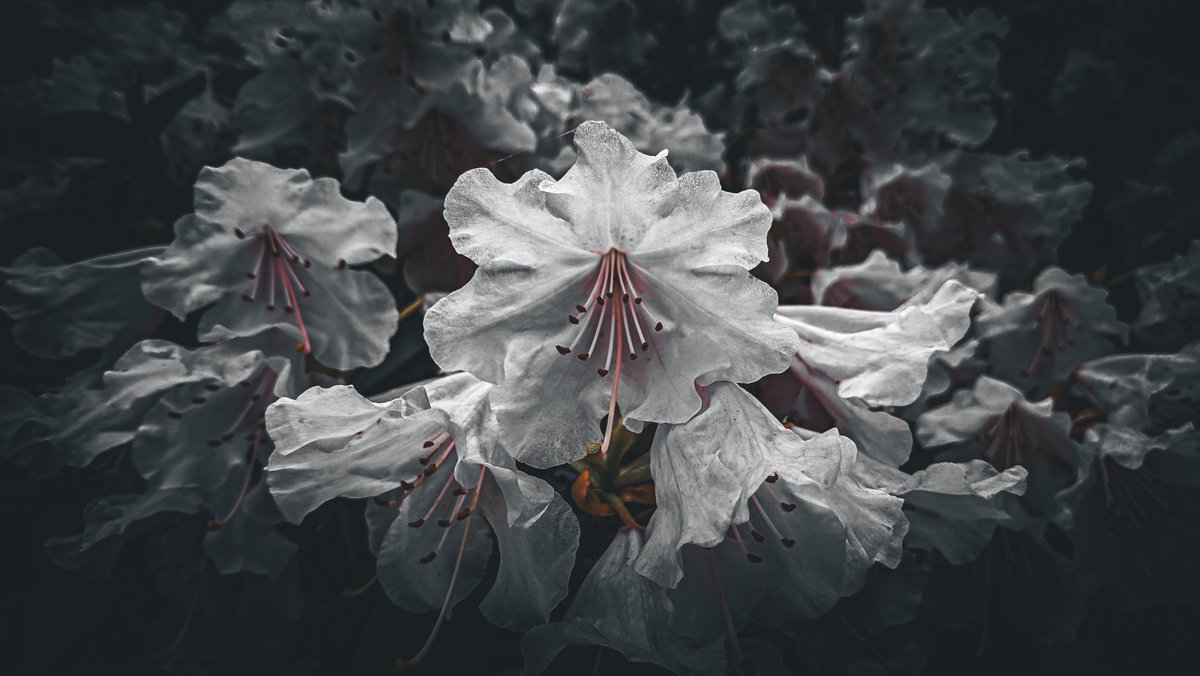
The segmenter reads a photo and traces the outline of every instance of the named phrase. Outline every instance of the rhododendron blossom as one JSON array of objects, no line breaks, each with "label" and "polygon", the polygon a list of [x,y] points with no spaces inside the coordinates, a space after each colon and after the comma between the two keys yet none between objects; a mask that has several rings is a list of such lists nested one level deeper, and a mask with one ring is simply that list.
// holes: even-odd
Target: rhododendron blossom
[{"label": "rhododendron blossom", "polygon": [[755,192],[726,193],[713,172],[696,172],[677,178],[662,153],[654,157],[640,153],[626,139],[601,122],[588,122],[574,132],[579,159],[560,181],[535,169],[513,184],[502,184],[485,168],[465,173],[446,197],[446,216],[456,248],[481,266],[472,281],[433,306],[424,321],[433,358],[446,370],[462,369],[497,385],[490,396],[507,445],[523,462],[546,467],[580,457],[586,444],[597,438],[596,423],[607,411],[606,449],[617,407],[629,418],[650,422],[684,422],[701,408],[696,386],[721,381],[747,382],[784,369],[797,344],[793,334],[772,320],[777,294],[746,271],[766,258],[765,236],[771,216]]}]

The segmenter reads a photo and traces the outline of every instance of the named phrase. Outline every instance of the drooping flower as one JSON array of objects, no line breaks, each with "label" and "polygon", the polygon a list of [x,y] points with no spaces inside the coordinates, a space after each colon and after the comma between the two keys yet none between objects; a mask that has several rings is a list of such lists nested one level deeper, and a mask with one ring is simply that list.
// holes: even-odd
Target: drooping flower
[{"label": "drooping flower", "polygon": [[[569,507],[545,482],[521,472],[499,443],[496,423],[487,400],[491,386],[466,374],[455,374],[408,389],[400,398],[380,404],[364,398],[349,386],[310,389],[295,400],[282,400],[269,409],[266,422],[278,449],[268,468],[268,481],[282,512],[296,522],[321,504],[336,497],[379,498],[368,512],[379,579],[391,600],[412,611],[441,610],[437,627],[451,606],[466,597],[483,578],[491,549],[484,529],[471,527],[480,516],[499,541],[500,563],[496,581],[480,605],[484,615],[496,624],[520,630],[546,620],[550,611],[564,597],[578,539],[578,525]],[[436,628],[420,654],[408,662],[420,661],[432,643]]]},{"label": "drooping flower", "polygon": [[325,178],[312,179],[306,170],[280,170],[267,164],[236,158],[221,167],[203,169],[195,185],[195,212],[176,222],[176,240],[142,272],[145,297],[181,317],[206,307],[199,326],[199,339],[207,341],[234,335],[249,335],[276,327],[296,337],[298,351],[309,353],[326,365],[341,370],[380,363],[397,322],[395,301],[387,287],[371,273],[347,267],[367,263],[396,252],[396,227],[382,203],[372,198],[361,204],[341,198],[336,180]]},{"label": "drooping flower", "polygon": [[[735,615],[747,617],[752,609],[759,621],[780,627],[821,614],[842,597],[856,592],[875,561],[893,567],[900,559],[900,544],[907,529],[899,498],[861,484],[856,474],[857,454],[853,443],[835,430],[820,434],[786,428],[749,395],[735,385],[723,383],[711,387],[711,403],[691,422],[658,430],[651,456],[658,505],[648,527],[648,540],[633,565],[635,570],[664,587],[688,585],[688,552],[694,547],[714,548],[724,577],[766,579],[765,585],[729,581],[741,589],[733,606]],[[682,587],[671,596],[685,603],[686,590]]]},{"label": "drooping flower", "polygon": [[1000,471],[1019,465],[1028,471],[1028,489],[1018,501],[1031,516],[1040,519],[1051,518],[1056,511],[1054,495],[1077,478],[1079,459],[1075,443],[1070,437],[1070,417],[1065,413],[1054,411],[1052,400],[1030,401],[1018,390],[1004,382],[982,375],[971,390],[957,390],[948,403],[925,412],[917,421],[917,438],[924,447],[939,452],[941,457],[953,461],[985,460]]},{"label": "drooping flower", "polygon": [[988,305],[978,318],[978,331],[983,344],[989,351],[989,369],[992,375],[1012,383],[1033,397],[1046,396],[1054,384],[1063,378],[1081,363],[1112,353],[1128,337],[1128,327],[1117,319],[1116,312],[1106,301],[1107,291],[1089,285],[1081,275],[1070,275],[1056,267],[1050,267],[1037,276],[1032,293],[1014,292],[1007,295],[1002,306]]},{"label": "drooping flower", "polygon": [[722,638],[703,643],[690,640],[670,627],[672,606],[663,588],[636,572],[631,566],[643,550],[642,533],[631,529],[618,534],[588,575],[563,619],[559,622],[532,628],[523,639],[522,648],[526,662],[523,674],[534,676],[543,672],[562,649],[569,645],[594,645],[614,648],[631,661],[657,664],[675,673],[690,676],[714,676],[725,673],[725,652]]},{"label": "drooping flower", "polygon": [[820,429],[836,427],[857,443],[862,454],[896,468],[908,458],[912,440],[907,424],[878,407],[902,406],[913,402],[921,393],[931,356],[954,346],[966,332],[970,323],[970,311],[979,294],[955,281],[948,281],[925,303],[904,305],[891,313],[816,306],[781,306],[776,316],[781,323],[795,331],[802,342],[787,376],[772,377],[768,403],[776,413],[787,414],[805,427]]},{"label": "drooping flower", "polygon": [[661,153],[654,158],[637,152],[629,141],[602,123],[589,121],[575,130],[579,161],[559,182],[536,170],[510,185],[500,183],[484,168],[465,173],[446,197],[446,214],[456,248],[481,266],[470,283],[435,304],[425,317],[426,337],[435,361],[446,370],[465,370],[496,385],[490,396],[508,446],[521,460],[544,467],[575,459],[596,435],[596,423],[607,410],[610,432],[618,404],[625,417],[652,422],[684,422],[701,407],[695,386],[721,381],[747,382],[784,368],[797,343],[794,334],[771,320],[776,294],[746,271],[766,257],[765,237],[770,215],[755,192],[724,193],[712,171],[675,176]]}]

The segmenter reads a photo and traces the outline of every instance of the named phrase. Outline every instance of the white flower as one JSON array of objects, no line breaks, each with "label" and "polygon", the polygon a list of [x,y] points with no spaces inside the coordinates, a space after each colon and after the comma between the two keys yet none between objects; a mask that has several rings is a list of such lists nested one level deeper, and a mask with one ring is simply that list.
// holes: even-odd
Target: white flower
[{"label": "white flower", "polygon": [[210,305],[200,319],[200,339],[205,341],[257,333],[272,326],[296,336],[299,351],[310,353],[325,365],[341,370],[380,363],[388,351],[388,342],[398,323],[395,301],[387,287],[371,273],[347,268],[396,254],[396,225],[381,202],[372,198],[361,204],[341,198],[336,180],[327,178],[311,179],[307,171],[278,169],[266,164],[235,158],[221,167],[203,169],[195,186],[195,213],[183,217],[175,224],[176,241],[159,257],[148,262],[142,276],[145,297],[180,317]]},{"label": "white flower", "polygon": [[626,417],[643,421],[684,422],[701,408],[696,386],[721,381],[747,382],[784,369],[797,344],[795,336],[770,318],[778,302],[775,292],[746,271],[767,257],[765,236],[771,216],[755,192],[725,193],[713,172],[696,172],[677,179],[662,154],[652,157],[639,153],[627,139],[600,122],[587,122],[575,131],[579,161],[557,182],[534,170],[513,184],[500,183],[484,168],[463,174],[446,198],[446,214],[455,248],[481,266],[470,283],[431,307],[424,324],[433,357],[444,370],[464,370],[495,385],[491,398],[508,446],[523,462],[548,467],[580,457],[587,442],[597,438],[597,422],[607,410],[611,427],[617,405]]},{"label": "white flower", "polygon": [[284,515],[294,522],[333,497],[383,497],[368,510],[380,581],[390,598],[407,610],[424,611],[449,607],[469,594],[485,574],[492,547],[483,528],[470,528],[478,510],[499,541],[500,563],[495,584],[480,605],[484,615],[497,624],[519,630],[545,621],[551,609],[564,597],[578,539],[578,525],[571,510],[546,482],[520,472],[498,442],[495,421],[487,402],[490,385],[465,374],[455,374],[409,389],[399,398],[379,404],[364,398],[349,386],[309,389],[296,400],[281,400],[267,411],[267,426],[278,448],[268,467],[268,483]]},{"label": "white flower", "polygon": [[911,449],[911,437],[906,423],[877,408],[910,404],[919,397],[927,376],[930,356],[950,349],[965,334],[970,324],[970,311],[979,294],[952,279],[941,286],[926,302],[903,305],[892,313],[817,306],[780,306],[777,320],[795,331],[802,342],[790,371],[802,388],[793,410],[805,427],[816,427],[818,423],[831,423],[856,442],[864,454],[894,467],[904,463]]}]

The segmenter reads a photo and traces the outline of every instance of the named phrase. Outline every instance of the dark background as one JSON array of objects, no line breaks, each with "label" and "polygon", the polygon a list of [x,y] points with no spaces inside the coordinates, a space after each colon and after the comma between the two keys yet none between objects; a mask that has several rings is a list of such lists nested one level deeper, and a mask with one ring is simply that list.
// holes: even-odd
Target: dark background
[{"label": "dark background", "polygon": [[[297,564],[277,585],[251,576],[222,577],[206,566],[189,579],[172,579],[164,562],[187,554],[204,523],[181,518],[169,537],[149,534],[127,547],[111,579],[91,579],[83,573],[56,569],[41,551],[46,538],[80,531],[83,506],[102,491],[96,472],[70,469],[50,479],[37,479],[0,460],[0,568],[0,672],[25,674],[226,673],[387,673],[392,656],[416,651],[432,618],[398,612],[375,588],[356,598],[342,598],[341,589],[370,579],[373,565],[362,543],[361,507],[348,502],[329,504],[293,534],[304,544]],[[1061,264],[1070,271],[1091,273],[1107,265],[1109,278],[1181,252],[1190,230],[1156,236],[1177,205],[1139,202],[1123,207],[1128,181],[1149,181],[1158,155],[1171,141],[1200,124],[1196,8],[1188,0],[1014,0],[931,4],[960,8],[987,7],[1010,21],[1010,32],[1001,42],[1001,77],[1007,93],[988,152],[1028,149],[1035,155],[1083,156],[1094,194],[1082,220],[1060,250]],[[23,179],[10,160],[39,163],[66,156],[94,158],[94,166],[78,173],[53,209],[16,218],[0,213],[0,266],[32,246],[48,246],[69,261],[141,245],[169,242],[172,221],[190,209],[190,191],[166,180],[161,157],[145,128],[93,115],[61,115],[17,121],[0,117],[0,190]],[[884,636],[895,648],[916,637],[927,652],[930,673],[1156,673],[1192,667],[1200,622],[1193,608],[1090,616],[1076,641],[1037,645],[1019,619],[997,630],[981,656],[979,626],[956,630],[924,626],[922,636]],[[0,90],[50,74],[52,57],[88,48],[74,39],[38,24],[30,0],[0,1]],[[472,616],[469,600],[443,632],[428,673],[499,673],[520,666],[518,637]],[[0,381],[30,388],[54,386],[89,359],[46,363],[14,348],[6,319],[0,325]],[[1118,95],[1103,81],[1053,105],[1055,84],[1071,47],[1086,50],[1108,63],[1120,84]],[[788,663],[822,667],[817,673],[837,673],[848,652],[872,652],[845,635],[821,635],[820,641],[806,641]],[[682,58],[658,61],[671,76],[634,79],[650,97],[668,101],[705,74]],[[570,651],[556,665],[563,672],[625,673],[628,667],[612,653]],[[717,3],[655,2],[654,12],[670,17],[692,3],[698,6],[689,26],[716,15]],[[193,13],[198,26],[225,4],[215,0],[169,3]],[[1111,287],[1117,309],[1129,320],[1136,306],[1131,283]],[[817,2],[817,13],[839,20],[854,9],[854,3]],[[1194,167],[1176,177],[1193,203],[1200,190],[1200,175]],[[140,2],[59,2],[84,17],[89,9]],[[221,86],[234,92],[244,74],[231,73]],[[711,39],[691,32],[675,41]]]}]

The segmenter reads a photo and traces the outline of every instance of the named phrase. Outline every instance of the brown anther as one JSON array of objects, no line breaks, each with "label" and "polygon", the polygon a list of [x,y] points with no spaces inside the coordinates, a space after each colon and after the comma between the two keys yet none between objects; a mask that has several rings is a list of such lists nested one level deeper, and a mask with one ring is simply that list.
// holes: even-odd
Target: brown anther
[{"label": "brown anther", "polygon": [[640,297],[635,297],[634,301],[636,305],[637,304],[642,304],[644,298]]},{"label": "brown anther", "polygon": [[251,303],[255,300],[248,294],[242,294],[242,299],[244,302]]},{"label": "brown anther", "polygon": [[747,552],[746,556],[750,562],[755,564],[763,562],[763,558],[759,555],[752,552]]},{"label": "brown anther", "polygon": [[582,314],[586,312],[587,308],[582,305],[577,304],[576,307],[575,305],[577,311]]},{"label": "brown anther", "polygon": [[417,461],[422,465],[427,465],[431,462],[431,458],[427,457],[422,457]]},{"label": "brown anther", "polygon": [[579,318],[574,315],[569,315],[568,318],[569,323],[573,325],[578,325],[580,322]]},{"label": "brown anther", "polygon": [[251,271],[246,273],[246,277],[249,279],[253,279],[257,278],[257,274],[255,272]]},{"label": "brown anther", "polygon": [[337,269],[345,269],[347,266],[347,262],[343,259],[339,259],[336,265]]},{"label": "brown anther", "polygon": [[649,346],[648,342],[643,341],[640,345],[641,349],[644,351],[648,351]]},{"label": "brown anther", "polygon": [[415,520],[408,523],[408,526],[414,528],[418,528],[422,526],[425,522],[425,518],[419,518]]},{"label": "brown anther", "polygon": [[791,503],[784,502],[780,502],[780,507],[786,512],[791,512],[795,510],[796,506],[795,504]]},{"label": "brown anther", "polygon": [[311,295],[311,291],[307,288],[302,290],[302,296],[306,297],[310,297]]},{"label": "brown anther", "polygon": [[427,554],[419,559],[419,563],[424,564],[430,563],[435,559],[437,555],[437,551],[432,551]]},{"label": "brown anther", "polygon": [[586,361],[590,356],[589,352],[584,352],[577,355],[580,360]]},{"label": "brown anther", "polygon": [[771,483],[773,484],[777,482],[779,478],[777,474],[772,474],[765,478],[766,483]]},{"label": "brown anther", "polygon": [[292,314],[294,311],[294,307],[289,304],[284,306],[284,312],[288,314]]},{"label": "brown anther", "polygon": [[207,390],[213,392],[219,391],[221,389],[220,385],[213,383],[206,383],[202,386]]},{"label": "brown anther", "polygon": [[426,440],[423,444],[423,448],[429,448],[433,446],[435,441],[431,440]]},{"label": "brown anther", "polygon": [[761,543],[765,541],[765,536],[752,528],[750,532],[755,541]]},{"label": "brown anther", "polygon": [[597,296],[596,299],[598,306],[602,306],[605,304],[602,296]]},{"label": "brown anther", "polygon": [[415,485],[404,480],[400,480],[400,488],[405,491],[409,491],[416,487]]},{"label": "brown anther", "polygon": [[623,293],[622,298],[622,302],[627,303],[628,303],[629,299],[630,298],[628,293]]},{"label": "brown anther", "polygon": [[169,411],[167,414],[168,418],[175,420],[182,419],[183,415],[182,413],[175,411]]},{"label": "brown anther", "polygon": [[254,393],[256,394],[252,395],[251,400],[255,402],[259,401],[262,399],[262,395],[259,393]]},{"label": "brown anther", "polygon": [[608,369],[603,368],[599,368],[598,367],[597,372],[600,377],[604,377],[608,375],[609,371]]},{"label": "brown anther", "polygon": [[235,433],[229,432],[224,435],[222,435],[221,440],[223,442],[227,442],[233,439]]},{"label": "brown anther", "polygon": [[631,360],[635,360],[639,357],[638,356],[636,352],[630,352],[629,356]]},{"label": "brown anther", "polygon": [[437,464],[432,464],[427,466],[423,472],[423,476],[427,477],[432,475],[438,469],[439,465]]},{"label": "brown anther", "polygon": [[454,488],[451,495],[458,496],[462,496],[467,494],[469,492],[464,488],[460,486]]},{"label": "brown anther", "polygon": [[654,328],[655,331],[662,331],[663,327],[663,326],[662,322],[656,322],[656,324]]},{"label": "brown anther", "polygon": [[793,539],[785,537],[781,537],[780,541],[785,548],[789,548],[793,547],[797,542]]},{"label": "brown anther", "polygon": [[241,229],[235,227],[234,232],[235,236],[239,239],[244,239],[246,235],[245,234]]},{"label": "brown anther", "polygon": [[460,510],[456,515],[457,520],[463,520],[469,517],[472,513],[471,507],[467,507]]},{"label": "brown anther", "polygon": [[273,304],[267,304],[265,307],[266,311],[271,312],[275,310],[276,306]]},{"label": "brown anther", "polygon": [[191,401],[193,404],[200,405],[206,403],[206,398],[202,396],[192,397]]},{"label": "brown anther", "polygon": [[450,526],[453,520],[449,519],[439,519],[437,522],[437,526],[442,528],[446,528]]},{"label": "brown anther", "polygon": [[570,348],[562,345],[556,345],[556,350],[562,355],[566,355],[571,352]]}]

